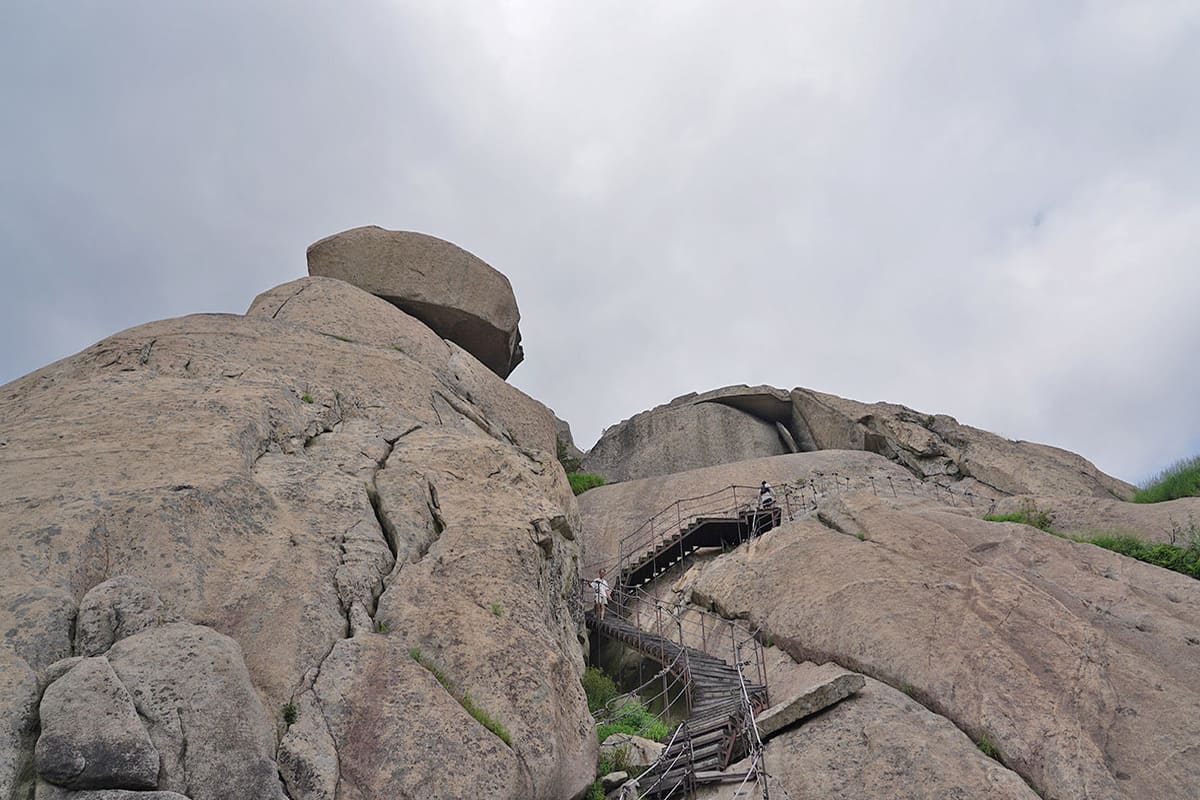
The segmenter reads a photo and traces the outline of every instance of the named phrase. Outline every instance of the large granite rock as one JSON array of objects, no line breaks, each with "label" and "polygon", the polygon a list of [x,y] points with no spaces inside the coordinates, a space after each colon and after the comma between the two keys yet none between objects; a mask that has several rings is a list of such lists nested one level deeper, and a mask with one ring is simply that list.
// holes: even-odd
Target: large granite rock
[{"label": "large granite rock", "polygon": [[961,424],[950,416],[927,414],[891,403],[866,404],[806,389],[794,389],[791,393],[795,413],[793,425],[802,449],[865,449],[882,454],[902,464],[921,477],[946,483],[969,477],[1006,494],[1050,494],[1127,499],[1133,495],[1133,486],[1107,475],[1081,456],[1047,445],[1005,439],[994,434]]},{"label": "large granite rock", "polygon": [[246,315],[296,323],[342,341],[394,350],[435,369],[439,377],[451,386],[454,392],[476,405],[488,421],[519,445],[555,453],[557,419],[548,408],[501,379],[471,352],[469,347],[460,347],[456,340],[444,341],[422,321],[407,314],[396,314],[383,300],[373,300],[345,281],[321,277],[308,277],[284,284],[258,295]]},{"label": "large granite rock", "polygon": [[80,603],[75,632],[76,648],[81,655],[92,656],[104,653],[118,640],[135,634],[150,627],[174,620],[154,587],[143,579],[122,575],[103,582],[90,590]]},{"label": "large granite rock", "polygon": [[600,439],[585,456],[582,463],[584,471],[602,474],[610,481],[632,480],[757,457],[789,453],[774,423],[765,421],[737,409],[714,403],[677,402],[642,413],[606,430]]},{"label": "large granite rock", "polygon": [[84,658],[46,689],[39,708],[41,729],[36,748],[36,767],[40,777],[54,784],[75,789],[154,789],[158,785],[159,755],[142,723],[129,693],[104,657]]},{"label": "large granite rock", "polygon": [[40,690],[37,676],[27,663],[10,650],[0,647],[0,798],[27,797],[33,777],[33,751],[38,723],[37,709],[40,697]]},{"label": "large granite rock", "polygon": [[[443,620],[430,648],[486,701],[485,681],[469,677],[475,642],[458,634],[457,595],[489,595],[484,611],[515,647],[487,651],[493,684],[528,675],[528,651],[540,653],[539,696],[494,706],[509,726],[529,797],[570,796],[587,785],[578,765],[595,753],[579,681],[578,625],[567,599],[579,557],[576,505],[553,453],[553,415],[398,309],[338,280],[314,278],[261,296],[248,315],[200,315],[141,325],[7,385],[0,394],[5,443],[0,452],[0,633],[0,648],[14,666],[14,681],[62,676],[74,651],[105,654],[141,709],[140,690],[162,700],[146,722],[169,776],[185,762],[190,783],[158,785],[191,797],[279,795],[274,737],[291,705],[301,714],[325,659],[350,635],[366,636],[381,623],[380,597],[406,584],[425,545],[439,590],[410,595],[386,611],[390,631],[423,630],[430,618]],[[18,745],[11,772],[29,769],[33,754],[21,703],[1,704],[3,730]],[[197,740],[203,714],[241,725],[237,748],[202,747]],[[205,626],[237,649],[157,641],[178,626]],[[446,553],[406,524],[416,518],[476,554]],[[424,722],[434,740],[460,737],[460,718],[432,716]],[[428,443],[435,434],[464,464],[446,464]],[[436,529],[449,521],[444,497],[454,497],[456,535]],[[372,728],[402,723],[377,714],[368,723]],[[236,776],[255,785],[243,792],[228,789]],[[81,630],[73,631],[78,598],[84,598]],[[370,710],[369,699],[346,697],[351,707]],[[417,487],[411,506],[399,486]],[[409,714],[434,702],[421,695]],[[441,760],[420,769],[457,768]],[[191,705],[167,703],[175,691]],[[216,721],[204,735],[221,739]],[[461,492],[448,485],[469,475]],[[209,676],[209,662],[227,671]]]},{"label": "large granite rock", "polygon": [[307,252],[309,275],[341,279],[388,301],[431,327],[441,337],[456,342],[504,379],[523,359],[519,327],[519,313],[509,279],[472,254],[449,242],[421,233],[388,230],[375,226],[365,226],[337,233],[310,245]]},{"label": "large granite rock", "polygon": [[1048,494],[1127,499],[1132,496],[1133,486],[1104,474],[1080,456],[1046,445],[1012,441],[960,423],[948,416],[928,414],[890,403],[866,404],[806,389],[782,390],[767,386],[731,386],[700,394],[686,395],[609,428],[583,460],[586,468],[615,480],[649,477],[752,458],[799,451],[860,450],[878,453],[905,467],[915,476],[954,486],[969,478],[997,494]]},{"label": "large granite rock", "polygon": [[[1200,582],[1087,545],[1076,544],[1020,524],[980,522],[966,509],[940,508],[928,503],[899,508],[893,499],[857,494],[837,497],[838,517],[864,537],[862,541],[812,518],[786,525],[707,564],[693,577],[692,598],[756,626],[797,659],[831,660],[905,690],[931,710],[948,718],[976,741],[990,741],[1003,761],[1048,798],[1191,798],[1200,784],[1200,765],[1191,755],[1200,732],[1200,672],[1194,668],[1200,641]],[[808,723],[778,770],[792,770],[797,780],[828,754],[807,749]],[[915,764],[889,778],[883,774],[870,779],[877,797],[883,780],[909,781],[927,774]],[[839,796],[835,776],[823,772],[815,796]],[[857,700],[842,703],[828,717],[851,712]]]},{"label": "large granite rock", "polygon": [[74,791],[41,781],[36,788],[35,800],[191,800],[185,796],[176,792],[162,791],[104,790],[92,790]]},{"label": "large granite rock", "polygon": [[[1040,796],[1015,773],[980,752],[969,738],[949,722],[887,685],[868,679],[862,691],[797,727],[781,733],[766,744],[765,767],[770,779],[770,796],[799,800],[945,800],[949,798],[1000,800],[1036,800]],[[762,796],[751,786],[748,793],[736,794],[737,782],[720,786],[702,787],[696,793],[697,800],[743,800]]]},{"label": "large granite rock", "polygon": [[[285,800],[274,759],[275,745],[274,728],[252,683],[237,642],[207,627],[180,622],[149,629],[115,643],[107,658],[120,682],[126,686],[149,730],[149,736],[161,758],[161,771],[156,769],[157,788],[177,792],[198,800],[217,800],[230,797],[253,797],[268,800]],[[110,784],[114,788],[136,788]]]}]

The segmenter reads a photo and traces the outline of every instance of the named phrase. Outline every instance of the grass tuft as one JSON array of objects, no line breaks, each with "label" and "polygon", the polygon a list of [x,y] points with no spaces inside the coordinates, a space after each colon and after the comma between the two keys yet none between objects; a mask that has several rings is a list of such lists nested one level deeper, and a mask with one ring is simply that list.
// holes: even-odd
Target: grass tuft
[{"label": "grass tuft", "polygon": [[601,475],[590,473],[569,472],[567,476],[569,482],[572,490],[575,495],[579,495],[592,488],[606,484],[606,479]]},{"label": "grass tuft", "polygon": [[986,735],[983,735],[976,744],[978,749],[985,755],[997,761],[1001,761],[1000,753],[997,748]]},{"label": "grass tuft", "polygon": [[1052,529],[1053,519],[1053,512],[1046,510],[1039,510],[1033,502],[1025,502],[1019,511],[1006,514],[990,514],[983,516],[984,520],[994,522],[1014,522],[1028,525],[1049,533],[1055,533]]},{"label": "grass tuft", "polygon": [[468,693],[459,689],[450,679],[442,669],[422,654],[419,648],[414,647],[409,650],[410,657],[433,675],[433,676],[454,699],[480,724],[503,741],[507,745],[511,746],[511,736],[506,728],[473,700]]},{"label": "grass tuft", "polygon": [[1154,503],[1192,496],[1200,496],[1200,455],[1192,458],[1179,461],[1152,478],[1136,491],[1133,501],[1139,503]]},{"label": "grass tuft", "polygon": [[282,717],[285,723],[289,727],[297,721],[297,708],[294,703],[288,703],[281,708]]}]

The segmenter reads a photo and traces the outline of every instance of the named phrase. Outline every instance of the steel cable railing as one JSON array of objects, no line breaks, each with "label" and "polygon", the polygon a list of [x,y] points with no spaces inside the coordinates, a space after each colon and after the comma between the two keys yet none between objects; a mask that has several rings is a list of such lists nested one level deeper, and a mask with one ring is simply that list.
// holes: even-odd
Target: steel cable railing
[{"label": "steel cable railing", "polygon": [[[836,471],[814,471],[809,476],[780,484],[774,488],[783,521],[792,521],[818,508],[822,498],[858,491],[868,491],[877,496],[922,496],[955,506],[986,507],[989,513],[994,510],[997,497],[937,482],[885,474],[848,475]],[[655,514],[635,530],[618,540],[616,555],[588,565],[589,570],[620,568],[640,555],[658,549],[688,526],[705,516],[735,517],[758,509],[758,487],[734,484],[703,495],[677,500]]]}]

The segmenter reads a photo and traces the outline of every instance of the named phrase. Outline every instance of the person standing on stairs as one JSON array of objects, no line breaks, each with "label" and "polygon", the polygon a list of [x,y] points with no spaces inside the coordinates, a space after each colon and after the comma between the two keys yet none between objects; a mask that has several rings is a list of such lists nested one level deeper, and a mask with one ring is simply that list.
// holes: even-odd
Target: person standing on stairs
[{"label": "person standing on stairs", "polygon": [[596,579],[592,583],[592,588],[594,595],[594,613],[597,620],[603,620],[607,603],[611,592],[611,588],[605,579],[606,570],[601,568]]},{"label": "person standing on stairs", "polygon": [[769,509],[775,506],[775,498],[773,490],[766,480],[762,480],[759,493],[759,507],[763,509]]}]

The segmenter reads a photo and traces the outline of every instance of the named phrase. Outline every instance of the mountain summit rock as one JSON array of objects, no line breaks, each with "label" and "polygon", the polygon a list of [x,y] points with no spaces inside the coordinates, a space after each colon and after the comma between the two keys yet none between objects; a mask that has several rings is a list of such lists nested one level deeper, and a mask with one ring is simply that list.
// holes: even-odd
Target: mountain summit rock
[{"label": "mountain summit rock", "polygon": [[329,236],[309,246],[307,256],[309,275],[337,278],[384,299],[426,324],[443,338],[455,342],[504,379],[524,358],[518,324],[520,316],[511,284],[505,276],[474,255],[450,242],[423,233],[387,230],[377,226],[363,226]]}]

